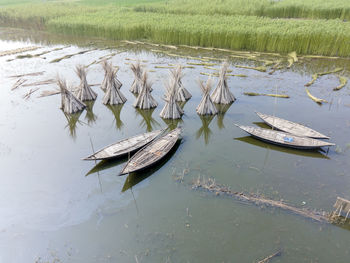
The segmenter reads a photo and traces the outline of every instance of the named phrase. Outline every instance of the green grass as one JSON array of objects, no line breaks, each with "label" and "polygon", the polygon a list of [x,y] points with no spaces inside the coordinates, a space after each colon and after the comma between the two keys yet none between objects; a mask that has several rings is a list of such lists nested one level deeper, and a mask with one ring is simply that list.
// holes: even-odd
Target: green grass
[{"label": "green grass", "polygon": [[208,14],[239,15],[245,15],[266,16],[276,18],[300,18],[323,19],[333,19],[337,18],[342,19],[350,19],[350,0],[285,0],[281,1],[261,0],[215,0],[211,1],[203,0],[170,0],[163,2],[146,4],[144,5],[141,4],[134,8],[134,11],[163,13],[184,14]]},{"label": "green grass", "polygon": [[141,17],[136,12],[115,9],[71,17],[60,17],[49,21],[48,26],[52,31],[105,37],[115,39],[146,39],[157,42],[172,44],[183,44],[201,46],[222,47],[226,48],[275,52],[285,52],[295,51],[300,54],[314,54],[348,56],[350,52],[350,24],[337,20],[295,20],[275,19],[251,16],[229,16],[183,15],[148,13],[143,13]]},{"label": "green grass", "polygon": [[[171,0],[167,1],[161,0],[87,0],[75,1],[69,0],[44,2],[39,0],[29,1],[34,3],[20,4],[21,0],[14,0],[15,5],[0,8],[0,25],[38,28],[61,33],[104,37],[112,39],[146,39],[150,41],[171,44],[180,44],[217,47],[239,50],[249,50],[285,53],[295,51],[299,54],[310,54],[340,56],[350,56],[350,23],[340,20],[347,16],[347,9],[350,5],[350,1],[338,0],[333,0],[329,3],[325,3],[321,0],[286,0],[278,2],[267,0]],[[268,12],[271,17],[277,15],[283,17],[296,16],[315,18],[325,16],[340,17],[340,19],[280,19],[265,17]],[[0,5],[9,1],[0,0]]]}]

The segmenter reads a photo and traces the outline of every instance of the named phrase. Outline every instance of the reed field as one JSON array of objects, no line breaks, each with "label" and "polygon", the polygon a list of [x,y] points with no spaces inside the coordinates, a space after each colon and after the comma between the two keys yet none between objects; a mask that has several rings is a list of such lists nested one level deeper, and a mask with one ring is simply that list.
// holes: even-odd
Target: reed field
[{"label": "reed field", "polygon": [[134,11],[147,12],[183,14],[207,14],[238,15],[244,15],[265,16],[275,18],[299,18],[322,19],[350,19],[350,1],[346,0],[334,0],[330,1],[312,0],[286,0],[282,1],[260,0],[217,0],[213,1],[199,0],[171,0],[157,3],[147,4],[134,7]]},{"label": "reed field", "polygon": [[[144,40],[169,44],[182,44],[209,47],[228,48],[238,50],[247,50],[285,53],[295,51],[299,54],[310,54],[340,56],[349,56],[350,23],[345,21],[349,17],[350,1],[336,0],[329,2],[324,2],[320,0],[287,0],[280,2],[276,2],[268,0],[224,0],[216,1],[194,0],[154,0],[150,2],[144,0],[118,1],[106,0],[101,1],[94,0],[35,2],[16,0],[14,5],[5,5],[0,10],[0,26],[33,27],[59,33],[104,37],[111,39]],[[0,0],[0,5],[9,1]],[[314,18],[312,19],[297,19],[299,18]]]}]

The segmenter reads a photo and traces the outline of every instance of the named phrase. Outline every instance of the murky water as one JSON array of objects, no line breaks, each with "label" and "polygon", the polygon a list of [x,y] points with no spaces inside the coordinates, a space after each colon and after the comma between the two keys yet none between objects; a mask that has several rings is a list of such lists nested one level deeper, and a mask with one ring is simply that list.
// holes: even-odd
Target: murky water
[{"label": "murky water", "polygon": [[[197,79],[207,79],[199,72],[213,72],[200,66],[185,69],[183,83],[193,96],[184,106],[185,114],[181,123],[184,130],[182,143],[167,160],[153,169],[136,176],[116,176],[126,160],[100,163],[94,170],[95,163],[80,160],[92,152],[90,138],[95,149],[129,136],[175,124],[163,121],[158,115],[164,104],[162,97],[169,70],[154,66],[175,63],[199,62],[197,60],[175,57],[151,50],[156,49],[184,55],[226,58],[228,53],[187,49],[172,50],[144,45],[128,45],[124,43],[109,43],[98,40],[66,39],[60,36],[44,36],[34,33],[1,29],[0,51],[35,45],[43,48],[25,53],[35,54],[61,47],[66,48],[35,57],[8,61],[17,55],[0,57],[0,158],[1,162],[0,207],[0,262],[252,262],[256,262],[282,248],[282,255],[273,262],[349,262],[350,250],[350,231],[345,227],[317,223],[281,210],[246,204],[191,188],[191,182],[200,176],[215,178],[217,183],[230,186],[233,191],[253,192],[275,200],[282,199],[295,206],[331,212],[337,196],[350,199],[350,132],[350,94],[349,85],[337,92],[331,90],[339,84],[335,75],[322,76],[310,89],[313,94],[332,102],[320,106],[307,97],[304,87],[314,73],[341,67],[346,68],[342,75],[349,76],[350,60],[305,59],[288,70],[277,71],[274,75],[231,66],[235,74],[247,74],[247,78],[229,77],[229,84],[237,99],[223,114],[210,118],[200,118],[195,111],[201,97]],[[27,83],[55,78],[59,74],[74,86],[79,83],[73,69],[77,63],[87,65],[110,53],[116,53],[111,60],[113,64],[120,67],[119,78],[123,84],[122,91],[128,100],[123,107],[106,107],[102,103],[103,92],[96,86],[97,100],[89,110],[74,116],[66,116],[59,108],[61,98],[57,95],[37,99],[42,91],[56,89],[54,84],[42,86],[27,101],[21,97],[34,87],[21,87],[11,92],[11,87],[18,80],[7,76],[44,71],[44,75],[27,77]],[[262,125],[254,110],[306,124],[327,135],[338,145],[325,151],[306,152],[269,145],[251,138],[232,124],[237,123],[248,125]],[[135,110],[132,105],[135,98],[128,90],[134,78],[128,64],[131,59],[144,59],[153,81],[153,94],[160,105],[153,111]],[[95,85],[103,81],[103,69],[99,64],[89,66],[88,82]],[[278,99],[270,97],[251,97],[243,95],[246,91],[264,93],[286,93],[291,99]],[[98,49],[53,64],[49,61],[97,46]],[[230,60],[230,64],[255,65],[252,61]],[[178,180],[185,170],[183,181]],[[115,48],[103,50],[103,46]]]}]

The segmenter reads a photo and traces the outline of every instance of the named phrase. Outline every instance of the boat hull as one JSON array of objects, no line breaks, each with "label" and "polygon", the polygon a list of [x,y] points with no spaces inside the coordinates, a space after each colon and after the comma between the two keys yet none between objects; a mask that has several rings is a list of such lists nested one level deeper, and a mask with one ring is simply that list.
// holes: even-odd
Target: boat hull
[{"label": "boat hull", "polygon": [[149,143],[153,140],[163,132],[163,130],[158,130],[146,133],[128,138],[117,142],[108,146],[107,146],[91,155],[82,160],[106,160],[110,159],[117,158],[133,153],[140,149]]},{"label": "boat hull", "polygon": [[128,162],[121,171],[119,175],[131,173],[144,170],[149,168],[157,163],[163,159],[171,150],[179,139],[180,138],[181,130],[180,128],[177,128],[172,131],[158,138],[137,152]]},{"label": "boat hull", "polygon": [[298,136],[287,133],[281,131],[277,131],[273,130],[247,126],[235,125],[245,131],[255,138],[269,143],[281,146],[293,148],[298,149],[310,150],[328,146],[334,146],[333,143],[326,142],[311,138]]},{"label": "boat hull", "polygon": [[298,123],[292,122],[284,119],[269,115],[257,112],[255,113],[268,125],[281,131],[289,133],[297,136],[314,138],[317,139],[329,139],[329,137],[322,134],[308,127],[302,125]]}]

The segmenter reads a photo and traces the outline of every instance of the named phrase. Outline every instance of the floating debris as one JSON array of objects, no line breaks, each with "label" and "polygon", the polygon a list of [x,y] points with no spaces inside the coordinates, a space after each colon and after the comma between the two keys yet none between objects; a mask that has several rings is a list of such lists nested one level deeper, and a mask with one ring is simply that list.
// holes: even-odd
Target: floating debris
[{"label": "floating debris", "polygon": [[189,100],[192,96],[188,90],[184,87],[181,80],[183,76],[182,71],[182,66],[180,65],[178,65],[175,69],[170,71],[171,72],[171,76],[174,80],[174,82],[176,86],[175,100],[178,102],[183,102]]},{"label": "floating debris", "polygon": [[116,76],[118,69],[113,69],[111,63],[106,63],[108,64],[105,85],[105,94],[102,101],[104,105],[111,105],[122,104],[126,102],[127,100],[123,94],[121,93],[120,89],[122,85]]},{"label": "floating debris", "polygon": [[27,81],[27,79],[23,79],[21,78],[17,80],[12,87],[11,90],[14,90],[21,86],[21,85]]},{"label": "floating debris", "polygon": [[314,96],[309,92],[308,88],[305,88],[307,95],[314,101],[319,104],[326,103],[328,103],[326,100],[318,98]]},{"label": "floating debris", "polygon": [[283,68],[283,66],[280,66],[280,65],[282,61],[280,60],[278,60],[272,68],[272,70],[267,74],[271,75],[276,71]]},{"label": "floating debris", "polygon": [[84,101],[88,101],[95,100],[97,96],[97,93],[96,93],[92,90],[90,86],[87,82],[86,75],[86,71],[85,67],[81,65],[77,65],[75,71],[78,76],[80,79],[80,84],[77,88],[76,96],[79,100]]},{"label": "floating debris", "polygon": [[31,51],[41,48],[41,47],[32,46],[32,47],[19,48],[11,50],[3,51],[0,52],[0,57],[3,56],[12,55],[24,52]]},{"label": "floating debris", "polygon": [[45,90],[46,91],[42,91],[40,95],[39,94],[38,98],[46,97],[54,95],[60,94],[60,91],[54,90],[53,91]]},{"label": "floating debris", "polygon": [[278,251],[268,256],[262,260],[258,261],[258,263],[267,263],[272,259],[275,257],[280,256],[281,256],[282,253],[281,250]]},{"label": "floating debris", "polygon": [[330,71],[319,73],[316,74],[319,76],[321,76],[334,73],[337,73],[343,70],[343,68],[337,68],[335,69]]},{"label": "floating debris", "polygon": [[210,77],[209,77],[205,85],[204,84],[203,82],[199,80],[199,84],[203,94],[203,96],[201,100],[199,105],[197,106],[196,111],[199,115],[214,115],[218,112],[215,106],[210,97],[210,92],[212,88],[212,81]]},{"label": "floating debris", "polygon": [[57,83],[60,89],[61,93],[61,109],[62,109],[64,113],[71,114],[79,112],[86,108],[86,106],[84,103],[74,96],[72,92],[68,90],[67,86],[66,81],[58,78]]},{"label": "floating debris", "polygon": [[312,75],[312,80],[304,85],[304,86],[308,87],[312,85],[318,78],[318,74],[316,73]]},{"label": "floating debris", "polygon": [[267,70],[268,69],[264,66],[252,67],[249,66],[235,65],[235,67],[240,68],[250,69],[255,70],[262,72],[266,72]]},{"label": "floating debris", "polygon": [[75,53],[66,55],[62,57],[55,59],[49,62],[52,63],[57,63],[65,59],[68,59],[74,56],[84,54],[88,52],[96,50],[96,48],[93,49],[85,50]]},{"label": "floating debris", "polygon": [[26,100],[28,100],[31,96],[31,95],[37,91],[38,90],[40,89],[38,88],[34,88],[36,89],[30,89],[22,98]]},{"label": "floating debris", "polygon": [[330,217],[330,221],[333,223],[337,223],[338,224],[347,222],[345,221],[350,218],[349,216],[350,214],[350,201],[340,197],[337,197],[337,199],[333,207],[337,209],[335,211],[331,213]]},{"label": "floating debris", "polygon": [[268,94],[260,93],[248,92],[244,92],[244,95],[251,96],[268,96],[272,97],[285,98],[291,98],[287,95],[283,94]]},{"label": "floating debris", "polygon": [[173,77],[170,77],[169,81],[166,85],[166,92],[164,100],[166,101],[165,105],[160,113],[160,117],[166,119],[180,119],[184,112],[180,107],[176,101],[177,85],[177,81],[179,80]]},{"label": "floating debris", "polygon": [[339,82],[340,80],[340,85],[333,89],[335,91],[342,89],[346,84],[347,84],[348,80],[347,78],[342,76],[338,76]]},{"label": "floating debris", "polygon": [[324,56],[316,55],[304,55],[303,57],[307,58],[322,59],[339,59],[339,57]]},{"label": "floating debris", "polygon": [[132,65],[130,67],[134,74],[135,78],[130,89],[131,92],[137,94],[138,94],[141,92],[141,88],[142,76],[143,72],[141,66],[140,61],[138,61],[134,64],[130,64]]},{"label": "floating debris", "polygon": [[133,106],[136,108],[145,109],[149,109],[157,107],[158,104],[151,94],[151,85],[152,85],[148,80],[148,75],[146,71],[144,71],[142,76],[141,83],[141,90]]},{"label": "floating debris", "polygon": [[8,78],[19,78],[27,76],[37,76],[42,75],[46,72],[44,71],[40,71],[42,72],[37,72],[27,73],[19,75],[16,75],[8,76]]},{"label": "floating debris", "polygon": [[175,67],[173,66],[160,66],[156,65],[155,67],[154,65],[154,68],[158,68],[167,69],[171,69]]},{"label": "floating debris", "polygon": [[235,101],[236,99],[232,93],[230,91],[227,82],[227,78],[226,74],[227,74],[228,63],[224,62],[221,68],[219,76],[219,81],[217,87],[216,87],[211,95],[211,98],[214,103],[221,104],[229,104]]},{"label": "floating debris", "polygon": [[203,189],[209,192],[214,193],[217,195],[223,195],[231,197],[241,201],[252,203],[259,206],[264,205],[271,207],[279,208],[293,213],[313,220],[317,222],[324,223],[329,222],[328,214],[321,212],[317,212],[309,210],[304,208],[300,208],[294,207],[285,203],[281,201],[277,201],[258,196],[259,195],[251,195],[253,194],[248,195],[241,192],[234,192],[227,187],[222,185],[217,184],[214,179],[210,178],[208,179],[202,178],[199,176],[196,181],[192,182],[192,189]]},{"label": "floating debris", "polygon": [[288,63],[289,63],[287,67],[288,68],[290,68],[295,62],[299,62],[298,61],[297,55],[295,51],[294,51],[288,54]]},{"label": "floating debris", "polygon": [[47,85],[56,83],[56,80],[54,79],[48,79],[46,80],[40,81],[29,83],[24,84],[21,86],[25,87],[34,86]]},{"label": "floating debris", "polygon": [[191,62],[187,62],[188,65],[192,65],[205,66],[214,66],[219,64],[216,63],[207,63],[203,62],[199,63]]}]

